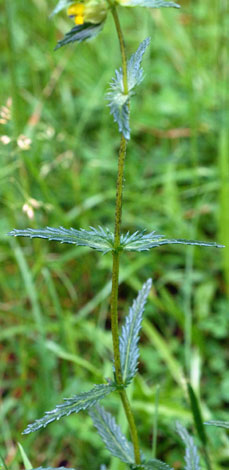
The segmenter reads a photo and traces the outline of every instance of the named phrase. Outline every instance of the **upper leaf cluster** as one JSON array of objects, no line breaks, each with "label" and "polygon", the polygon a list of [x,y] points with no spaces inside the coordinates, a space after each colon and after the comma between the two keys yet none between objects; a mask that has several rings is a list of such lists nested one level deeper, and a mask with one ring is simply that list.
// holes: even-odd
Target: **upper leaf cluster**
[{"label": "upper leaf cluster", "polygon": [[[92,38],[96,36],[102,29],[107,16],[105,13],[105,17],[102,21],[97,19],[96,17],[90,20],[86,20],[83,24],[78,24],[71,29],[57,44],[55,50],[70,43],[77,42],[81,42]],[[127,7],[127,8],[136,7],[159,8],[165,7],[180,8],[178,4],[172,1],[158,0],[116,0],[116,6]],[[69,4],[74,3],[72,0],[59,0],[56,6],[52,12],[50,16],[52,16],[58,13],[69,6]],[[90,0],[87,0],[83,2],[85,6],[89,6],[91,1],[91,5],[96,3]],[[99,2],[97,2],[97,8],[100,8]],[[107,14],[109,10],[107,7]]]},{"label": "upper leaf cluster", "polygon": [[140,45],[136,52],[132,55],[128,61],[127,66],[127,77],[128,93],[126,93],[124,89],[123,76],[123,69],[121,68],[115,71],[115,76],[112,80],[110,84],[110,90],[107,94],[108,104],[110,108],[111,113],[114,117],[114,121],[117,122],[119,130],[124,136],[128,141],[130,138],[129,113],[129,102],[130,98],[133,94],[135,88],[143,79],[143,70],[141,66],[143,55],[150,42],[150,38],[146,38]]}]

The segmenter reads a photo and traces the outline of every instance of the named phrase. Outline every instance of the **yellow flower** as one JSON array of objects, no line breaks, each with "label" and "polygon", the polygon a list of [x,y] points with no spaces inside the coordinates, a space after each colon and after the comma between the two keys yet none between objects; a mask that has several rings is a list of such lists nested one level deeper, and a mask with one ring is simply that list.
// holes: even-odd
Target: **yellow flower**
[{"label": "yellow flower", "polygon": [[108,8],[108,4],[106,0],[85,0],[84,2],[78,3],[74,3],[67,8],[67,13],[70,17],[74,17],[75,25],[81,25],[85,23],[99,24],[103,22],[107,16]]},{"label": "yellow flower", "polygon": [[67,13],[70,17],[74,17],[74,22],[75,20],[76,25],[80,25],[84,23],[84,19],[85,5],[81,3],[75,3],[68,8]]}]

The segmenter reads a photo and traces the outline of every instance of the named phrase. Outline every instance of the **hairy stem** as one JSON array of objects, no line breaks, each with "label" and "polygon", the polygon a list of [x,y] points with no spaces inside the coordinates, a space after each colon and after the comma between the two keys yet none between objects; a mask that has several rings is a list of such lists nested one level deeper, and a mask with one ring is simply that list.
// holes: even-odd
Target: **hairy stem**
[{"label": "hairy stem", "polygon": [[[122,202],[123,186],[124,168],[127,144],[125,137],[122,134],[119,152],[118,165],[118,171],[116,189],[116,201],[114,237],[113,265],[112,270],[112,281],[111,304],[111,325],[113,345],[114,355],[115,377],[118,385],[123,385],[121,366],[119,344],[118,314],[118,295],[119,273],[119,263],[120,253],[119,249],[122,212]],[[140,464],[140,452],[137,431],[134,418],[126,392],[123,388],[119,392],[128,423],[131,437],[134,449],[135,460],[136,464]],[[128,94],[127,67],[127,63],[124,40],[119,20],[115,6],[111,4],[111,9],[118,35],[122,58],[123,80],[123,85],[124,93]]]},{"label": "hairy stem", "polygon": [[135,422],[133,413],[131,409],[131,408],[127,394],[125,390],[121,390],[120,393],[121,398],[126,417],[128,421],[130,434],[134,449],[135,462],[138,466],[141,462],[140,455],[140,451],[139,447],[137,430]]},{"label": "hairy stem", "polygon": [[127,69],[127,63],[125,45],[123,36],[119,19],[117,12],[116,7],[113,5],[111,9],[116,29],[118,36],[120,47],[122,59],[123,79],[124,94],[128,94],[128,88]]}]

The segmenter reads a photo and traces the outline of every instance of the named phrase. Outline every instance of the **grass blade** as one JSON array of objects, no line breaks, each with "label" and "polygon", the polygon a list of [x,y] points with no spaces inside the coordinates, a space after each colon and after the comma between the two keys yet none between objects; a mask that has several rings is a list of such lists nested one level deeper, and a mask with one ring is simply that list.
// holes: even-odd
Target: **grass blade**
[{"label": "grass blade", "polygon": [[32,470],[32,468],[33,468],[31,463],[28,458],[26,453],[23,447],[19,442],[18,444],[19,450],[20,452],[24,467],[25,467],[25,470]]},{"label": "grass blade", "polygon": [[191,406],[191,408],[195,424],[196,429],[201,442],[202,442],[203,446],[205,447],[207,443],[207,437],[206,435],[200,408],[199,405],[198,400],[190,383],[187,384],[189,398]]}]

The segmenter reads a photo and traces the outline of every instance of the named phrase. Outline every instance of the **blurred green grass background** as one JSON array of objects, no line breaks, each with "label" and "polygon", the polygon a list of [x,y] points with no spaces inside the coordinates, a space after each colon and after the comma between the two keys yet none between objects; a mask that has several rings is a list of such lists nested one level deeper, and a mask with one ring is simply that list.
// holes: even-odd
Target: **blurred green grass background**
[{"label": "blurred green grass background", "polygon": [[[13,228],[56,226],[85,228],[101,225],[113,228],[115,187],[119,138],[104,97],[115,68],[120,67],[120,53],[111,17],[96,40],[53,52],[56,41],[72,26],[64,13],[50,20],[49,15],[56,1],[37,0],[10,2],[0,2],[0,25],[1,73],[0,106],[5,106],[9,97],[13,98],[12,119],[0,125],[0,136],[8,135],[12,140],[8,145],[0,141],[1,269],[0,275],[1,425],[0,453],[10,469],[18,470],[23,468],[17,445],[19,441],[35,467],[65,465],[82,469],[98,469],[103,462],[112,470],[124,468],[114,460],[110,461],[86,414],[72,416],[50,426],[45,430],[27,437],[20,436],[25,426],[66,397],[89,389],[92,384],[112,375],[111,361],[112,355],[109,315],[109,303],[111,258],[85,249],[38,240],[9,240],[5,234]],[[123,255],[121,264],[120,317],[124,316],[137,291],[148,277],[153,277],[153,289],[147,308],[140,347],[141,353],[140,372],[130,392],[143,449],[151,455],[156,387],[160,385],[157,456],[178,469],[183,468],[183,450],[174,431],[176,419],[191,427],[192,421],[183,382],[185,368],[200,398],[204,417],[229,420],[228,404],[229,400],[228,341],[229,246],[228,79],[228,1],[216,0],[210,2],[181,0],[181,11],[167,10],[121,9],[120,14],[129,54],[135,51],[140,41],[150,35],[152,40],[144,61],[145,78],[131,104],[132,139],[129,145],[125,178],[123,230],[152,229],[169,237],[189,238],[223,242],[227,247],[223,250],[193,247],[165,247],[145,253]],[[228,435],[222,430],[208,428],[215,470],[228,469],[229,459]],[[125,430],[126,424],[117,399],[113,395],[108,404]],[[32,139],[30,149],[22,150],[15,142],[20,133]],[[30,220],[31,206],[34,213]]]}]

